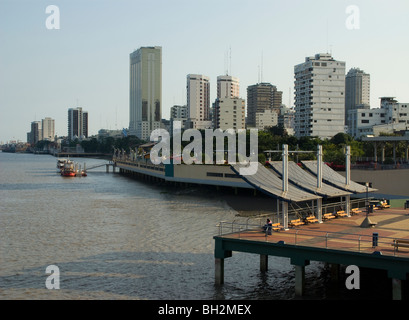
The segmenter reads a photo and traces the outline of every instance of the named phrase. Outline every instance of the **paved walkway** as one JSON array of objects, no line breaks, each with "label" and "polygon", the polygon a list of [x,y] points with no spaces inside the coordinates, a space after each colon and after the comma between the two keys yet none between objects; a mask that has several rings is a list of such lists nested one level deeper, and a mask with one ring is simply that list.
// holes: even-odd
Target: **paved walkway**
[{"label": "paved walkway", "polygon": [[[274,242],[284,241],[287,244],[316,247],[372,253],[376,251],[380,252],[384,255],[392,255],[409,258],[409,248],[401,248],[397,251],[392,244],[394,239],[409,239],[409,210],[399,209],[386,209],[382,210],[376,210],[368,216],[372,223],[376,223],[375,227],[363,228],[360,226],[366,217],[366,213],[361,213],[348,217],[341,217],[329,220],[322,223],[314,223],[291,228],[287,231],[278,231],[266,236],[260,229],[249,230],[222,236],[224,237],[246,239],[246,240]],[[373,233],[378,233],[378,237],[377,246],[373,247]]]}]

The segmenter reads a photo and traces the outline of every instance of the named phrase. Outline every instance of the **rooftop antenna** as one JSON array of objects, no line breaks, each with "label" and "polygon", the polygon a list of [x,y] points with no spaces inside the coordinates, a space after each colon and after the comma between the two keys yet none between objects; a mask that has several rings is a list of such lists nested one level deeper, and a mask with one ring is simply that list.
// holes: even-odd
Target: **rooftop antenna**
[{"label": "rooftop antenna", "polygon": [[329,43],[328,38],[328,32],[329,34],[328,29],[328,20],[327,18],[326,27],[326,50],[327,54],[329,53],[328,50],[328,41]]},{"label": "rooftop antenna", "polygon": [[258,83],[260,83],[260,65],[258,65]]},{"label": "rooftop antenna", "polygon": [[225,67],[224,65],[225,70],[225,74],[228,75],[227,59],[227,50],[225,53],[224,61]]},{"label": "rooftop antenna", "polygon": [[116,110],[116,119],[115,126],[115,130],[117,130],[117,107],[115,108]]},{"label": "rooftop antenna", "polygon": [[230,62],[229,60],[230,66],[230,75],[232,75],[232,69],[231,54],[231,45],[230,47],[229,58]]},{"label": "rooftop antenna", "polygon": [[262,50],[261,61],[261,82],[263,82],[263,52]]}]

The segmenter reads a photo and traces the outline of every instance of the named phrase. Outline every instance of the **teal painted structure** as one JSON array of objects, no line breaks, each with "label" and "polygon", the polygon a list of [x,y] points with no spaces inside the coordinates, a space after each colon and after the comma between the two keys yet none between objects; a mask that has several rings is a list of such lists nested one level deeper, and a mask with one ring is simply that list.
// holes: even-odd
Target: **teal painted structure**
[{"label": "teal painted structure", "polygon": [[[406,279],[409,272],[409,258],[399,257],[395,256],[383,255],[375,250],[372,254],[359,252],[297,245],[287,244],[283,241],[279,241],[275,243],[270,242],[256,241],[218,236],[214,236],[215,248],[214,255],[216,262],[216,284],[220,284],[224,283],[224,259],[231,257],[234,251],[257,254],[261,256],[275,256],[289,258],[291,262],[296,268],[296,280],[303,285],[303,268],[309,265],[311,261],[315,261],[324,262],[336,265],[353,265],[361,267],[386,270],[394,286],[394,296],[401,300],[401,281]],[[296,284],[296,292],[302,292],[302,288],[297,288]]]}]

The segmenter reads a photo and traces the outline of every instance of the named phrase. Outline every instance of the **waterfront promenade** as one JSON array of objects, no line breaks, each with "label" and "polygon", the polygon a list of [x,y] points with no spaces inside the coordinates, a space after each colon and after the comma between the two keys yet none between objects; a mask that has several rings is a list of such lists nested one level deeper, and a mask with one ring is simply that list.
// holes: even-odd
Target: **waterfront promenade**
[{"label": "waterfront promenade", "polygon": [[401,209],[385,209],[383,210],[376,210],[368,216],[374,226],[365,228],[361,227],[362,222],[366,219],[366,213],[362,212],[349,217],[336,218],[320,223],[313,223],[293,228],[288,230],[274,231],[270,235],[266,235],[259,226],[240,225],[226,222],[220,224],[219,235],[215,237],[216,283],[220,284],[224,283],[224,259],[230,257],[234,251],[260,254],[260,269],[267,269],[269,255],[291,258],[291,262],[295,267],[296,294],[303,295],[305,267],[309,265],[309,261],[321,261],[336,265],[355,265],[362,267],[387,270],[393,285],[393,299],[402,299],[402,280],[406,280],[406,275],[409,271],[409,247],[396,247],[393,242],[397,239],[409,241],[409,210]]}]

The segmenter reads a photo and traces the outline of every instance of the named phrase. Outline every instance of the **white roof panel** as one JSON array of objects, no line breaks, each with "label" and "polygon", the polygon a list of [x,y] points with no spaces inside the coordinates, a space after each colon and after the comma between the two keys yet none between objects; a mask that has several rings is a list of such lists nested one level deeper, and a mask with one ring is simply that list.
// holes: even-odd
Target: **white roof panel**
[{"label": "white roof panel", "polygon": [[240,175],[240,168],[244,168],[246,166],[242,164],[237,164],[231,165],[231,169],[239,175],[244,180],[256,189],[261,191],[273,197],[278,198],[284,201],[291,202],[300,202],[304,201],[315,200],[321,197],[311,193],[305,191],[293,185],[288,184],[288,191],[283,193],[282,188],[282,180],[277,176],[270,170],[266,168],[260,163],[258,163],[258,168],[257,172],[253,175]]}]

